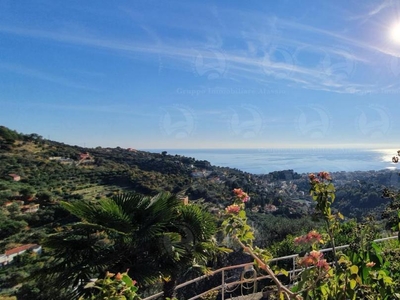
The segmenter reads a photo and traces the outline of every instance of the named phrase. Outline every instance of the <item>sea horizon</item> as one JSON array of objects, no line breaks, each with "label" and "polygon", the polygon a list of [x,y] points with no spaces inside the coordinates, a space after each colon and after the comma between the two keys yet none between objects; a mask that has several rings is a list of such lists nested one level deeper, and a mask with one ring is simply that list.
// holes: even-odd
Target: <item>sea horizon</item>
[{"label": "sea horizon", "polygon": [[387,148],[383,149],[375,148],[271,148],[208,148],[206,149],[147,149],[143,151],[156,152],[166,151],[171,155],[181,155],[194,158],[197,160],[206,160],[215,166],[235,168],[249,173],[258,174],[265,174],[271,172],[291,169],[300,174],[321,171],[337,172],[342,171],[350,172],[359,171],[365,171],[392,170],[397,168],[391,158],[397,154],[396,148]]}]

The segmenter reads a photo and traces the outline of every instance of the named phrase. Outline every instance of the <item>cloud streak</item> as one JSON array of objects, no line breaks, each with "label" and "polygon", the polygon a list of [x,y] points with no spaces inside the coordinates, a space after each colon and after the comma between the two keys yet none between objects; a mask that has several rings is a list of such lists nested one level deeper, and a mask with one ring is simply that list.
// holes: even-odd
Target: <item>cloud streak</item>
[{"label": "cloud streak", "polygon": [[96,90],[72,81],[66,78],[47,73],[24,66],[17,64],[4,63],[0,63],[0,70],[2,70],[20,75],[26,76],[35,79],[45,81],[68,87],[87,90],[96,91]]},{"label": "cloud streak", "polygon": [[[217,32],[212,36],[216,37],[206,44],[193,40],[182,41],[171,39],[166,42],[157,35],[154,30],[142,25],[142,28],[151,34],[153,43],[139,41],[108,39],[102,37],[84,36],[40,30],[0,26],[0,33],[30,38],[51,40],[59,43],[90,47],[101,50],[112,51],[120,55],[124,55],[132,59],[142,59],[154,61],[154,56],[158,56],[165,60],[175,67],[196,72],[201,75],[214,72],[217,77],[239,81],[243,79],[261,82],[279,81],[294,84],[307,89],[326,90],[333,92],[359,93],[362,88],[374,89],[373,85],[357,83],[351,73],[356,64],[368,65],[372,63],[368,58],[353,54],[354,47],[372,52],[377,52],[394,57],[400,57],[400,52],[390,48],[370,44],[344,35],[308,25],[280,19],[268,22],[274,35],[270,36],[254,32],[242,30],[241,38],[246,41],[244,47],[236,49],[230,49],[224,45],[224,40]],[[311,33],[334,39],[340,45],[347,45],[349,49],[324,45],[316,45],[298,38],[294,39],[282,35],[277,28],[283,28],[293,30],[300,33]],[[14,67],[8,69],[22,74],[62,84],[83,88],[65,79],[48,76],[40,73]],[[311,53],[318,58],[314,65],[307,65],[298,57]],[[217,16],[220,23],[224,22],[218,16],[224,13],[218,12]],[[374,10],[378,13],[382,8]]]}]

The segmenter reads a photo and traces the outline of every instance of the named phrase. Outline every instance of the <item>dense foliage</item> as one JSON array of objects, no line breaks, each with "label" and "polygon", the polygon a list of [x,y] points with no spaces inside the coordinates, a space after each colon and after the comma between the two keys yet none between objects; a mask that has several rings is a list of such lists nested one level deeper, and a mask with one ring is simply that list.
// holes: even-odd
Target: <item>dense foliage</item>
[{"label": "dense foliage", "polygon": [[[397,258],[399,253],[398,244],[388,252],[384,252],[381,246],[373,241],[374,235],[365,227],[360,231],[358,240],[354,241],[349,249],[338,253],[335,243],[335,232],[340,232],[340,223],[343,217],[339,212],[333,214],[332,205],[335,200],[335,190],[330,174],[326,172],[320,172],[317,176],[313,174],[309,176],[311,187],[310,192],[312,199],[316,202],[315,215],[325,222],[326,238],[332,249],[332,257],[330,262],[325,258],[323,252],[319,250],[324,241],[323,236],[314,230],[305,235],[294,239],[294,243],[306,245],[310,247],[305,255],[299,259],[297,263],[301,270],[294,278],[293,285],[290,289],[278,278],[268,264],[269,258],[265,251],[252,247],[253,235],[252,229],[248,224],[241,196],[231,205],[226,208],[227,217],[222,225],[226,234],[230,236],[239,243],[241,247],[253,257],[260,268],[265,271],[273,280],[277,288],[277,293],[281,299],[321,299],[325,300],[348,299],[399,299],[398,284],[394,279],[398,277],[399,270],[390,266],[390,262]],[[281,268],[280,274],[288,275],[287,271]]]},{"label": "dense foliage", "polygon": [[[231,191],[240,187],[252,199],[243,203],[243,210],[249,223],[254,230],[254,246],[267,249],[275,256],[297,253],[306,250],[293,243],[296,237],[316,229],[323,234],[328,234],[323,219],[316,223],[314,213],[316,204],[309,195],[309,180],[307,175],[296,173],[292,170],[278,171],[262,175],[251,174],[234,169],[212,166],[209,162],[176,155],[169,155],[166,151],[155,153],[119,148],[87,148],[67,145],[45,139],[37,134],[21,134],[0,125],[0,253],[24,244],[41,244],[49,236],[67,236],[68,230],[75,230],[82,216],[73,212],[68,208],[78,203],[98,205],[120,193],[133,192],[139,196],[146,195],[149,199],[161,192],[181,193],[189,198],[191,203],[196,203],[219,219],[222,210],[232,202]],[[400,185],[397,171],[384,170],[367,172],[341,172],[330,174],[335,182],[335,200],[330,208],[333,215],[339,210],[346,219],[337,223],[337,229],[331,231],[331,238],[337,245],[360,242],[356,239],[367,225],[374,238],[378,237],[383,227],[390,230],[398,225],[399,194],[395,191]],[[20,257],[11,264],[0,269],[0,294],[17,295],[19,299],[62,299],[67,293],[67,286],[63,289],[49,288],[50,282],[39,281],[31,276],[39,269],[49,269],[55,266],[50,248],[44,248],[40,257],[28,253]],[[215,268],[228,264],[236,264],[247,260],[243,255],[233,253],[228,256],[218,256],[216,260],[207,266]],[[390,262],[391,275],[398,269],[396,245],[381,249]],[[87,279],[95,274],[101,277],[108,271],[120,272],[128,267],[121,263],[119,268],[100,268],[81,277]],[[98,250],[110,247],[102,233],[97,236],[89,234]],[[146,291],[146,278],[138,276],[134,278],[139,281],[142,291]],[[81,229],[75,237],[83,236],[89,228]],[[29,212],[36,204],[38,211]],[[130,274],[134,274],[134,267],[132,263]],[[185,278],[190,278],[191,274],[185,274]],[[184,278],[180,275],[178,282]],[[169,280],[169,274],[164,278]]]}]

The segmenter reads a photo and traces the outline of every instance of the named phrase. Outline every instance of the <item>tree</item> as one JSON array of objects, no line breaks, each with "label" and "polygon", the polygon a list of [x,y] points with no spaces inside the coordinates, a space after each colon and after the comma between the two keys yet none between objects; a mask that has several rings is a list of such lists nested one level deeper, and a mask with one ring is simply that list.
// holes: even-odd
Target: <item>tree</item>
[{"label": "tree", "polygon": [[[0,211],[0,239],[4,239],[14,234],[18,233],[22,231],[27,227],[28,223],[22,220],[17,220],[13,219],[13,217],[6,214],[1,210]],[[12,205],[8,208],[12,209],[10,208],[16,209],[19,214],[20,209],[18,205]]]},{"label": "tree", "polygon": [[51,267],[44,269],[41,273],[41,278],[48,273],[58,286],[72,289],[74,293],[71,298],[76,297],[83,292],[83,286],[91,279],[102,275],[107,271],[114,272],[129,269],[129,275],[142,283],[153,283],[163,277],[165,297],[172,297],[180,272],[189,266],[206,261],[217,248],[212,238],[216,229],[212,216],[196,205],[185,205],[174,195],[167,193],[161,193],[152,198],[133,194],[116,195],[110,199],[102,199],[97,202],[83,201],[63,202],[61,206],[82,220],[57,233],[49,236],[43,245],[53,252],[54,261]]},{"label": "tree", "polygon": [[218,247],[216,240],[212,237],[216,233],[216,229],[213,217],[199,206],[195,205],[183,205],[180,210],[180,215],[176,221],[176,224],[168,234],[166,240],[164,236],[164,241],[167,241],[164,253],[158,257],[158,263],[164,276],[163,281],[163,286],[164,298],[173,298],[175,295],[175,288],[180,275],[188,271],[188,269],[197,266],[204,270],[207,262],[216,257],[219,253],[229,251],[226,249]]},{"label": "tree", "polygon": [[15,131],[13,131],[4,126],[0,126],[0,138],[4,139],[6,143],[12,144],[13,143],[19,138],[20,138],[20,135]]},{"label": "tree", "polygon": [[26,187],[20,190],[20,194],[26,199],[28,200],[33,198],[36,192],[34,188],[30,186]]}]

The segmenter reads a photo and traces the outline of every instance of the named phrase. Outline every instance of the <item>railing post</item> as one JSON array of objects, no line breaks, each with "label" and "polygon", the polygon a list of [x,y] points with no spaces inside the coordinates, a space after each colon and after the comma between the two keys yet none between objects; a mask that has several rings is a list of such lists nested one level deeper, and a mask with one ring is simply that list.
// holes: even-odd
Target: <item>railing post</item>
[{"label": "railing post", "polygon": [[293,269],[291,273],[290,280],[291,281],[292,281],[292,277],[295,276],[296,264],[296,257],[294,257],[292,258],[293,264]]},{"label": "railing post", "polygon": [[[221,300],[225,300],[225,291],[227,287],[232,285],[237,283],[236,282],[232,283],[232,282],[226,285],[225,280],[225,270],[230,270],[247,266],[249,264],[242,264],[238,265],[226,267],[213,271],[211,275],[215,275],[221,272],[222,276],[220,289],[221,291]],[[291,281],[295,278],[296,272],[296,259],[300,256],[297,254],[286,256],[271,259],[269,262],[279,262],[277,261],[292,259],[293,265],[293,269],[290,273],[289,277]],[[204,275],[188,281],[177,286],[176,289],[179,289],[183,287],[206,278],[210,275]],[[398,239],[398,234],[388,237],[374,240],[374,242],[381,242],[392,239]],[[162,292],[157,293],[142,300],[151,300],[161,296]],[[340,246],[337,246],[336,249],[344,249],[349,247],[349,245],[344,245]],[[319,250],[324,253],[332,250],[332,248],[327,248]],[[197,295],[190,299],[198,299]],[[218,286],[212,289],[216,291],[219,287]],[[261,278],[271,278],[267,275]]]},{"label": "railing post", "polygon": [[225,279],[224,270],[222,270],[221,275],[222,273],[221,289],[222,298],[220,299],[224,300],[225,298],[225,282],[224,277]]}]

